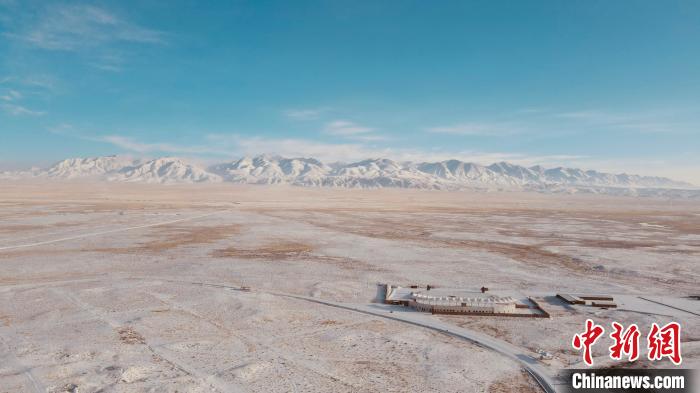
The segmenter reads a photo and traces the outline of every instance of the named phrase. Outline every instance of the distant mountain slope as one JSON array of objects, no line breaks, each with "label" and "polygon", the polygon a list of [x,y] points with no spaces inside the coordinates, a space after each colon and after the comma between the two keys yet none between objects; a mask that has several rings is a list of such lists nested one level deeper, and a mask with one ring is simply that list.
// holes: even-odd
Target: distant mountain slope
[{"label": "distant mountain slope", "polygon": [[[365,160],[348,164],[344,163],[325,164],[313,158],[287,158],[262,155],[254,157],[245,157],[235,161],[214,165],[205,169],[179,158],[167,157],[146,161],[134,160],[118,156],[66,159],[45,170],[0,173],[0,179],[14,179],[32,177],[47,177],[57,179],[97,178],[111,181],[162,183],[186,183],[229,182],[251,184],[285,184],[301,186],[319,186],[345,188],[382,188],[386,187],[405,188],[457,190],[464,189],[499,189],[528,190],[551,193],[594,193],[620,195],[678,195],[684,197],[696,195],[700,196],[700,190],[692,185],[666,178],[623,174],[613,174],[574,168],[544,168],[540,166],[526,167],[505,162],[495,163],[487,166],[456,160],[416,163],[395,161],[383,158]],[[685,190],[673,193],[667,190]]]},{"label": "distant mountain slope", "polygon": [[441,188],[439,179],[426,173],[420,171],[412,165],[403,164],[387,159],[371,159],[345,165],[336,165],[334,170],[330,171],[323,181],[323,186],[329,186],[345,188],[379,188],[388,187],[434,189]]},{"label": "distant mountain slope", "polygon": [[217,182],[222,181],[220,177],[192,164],[188,163],[181,159],[172,157],[166,157],[148,161],[139,165],[122,168],[116,173],[109,176],[107,180],[114,181],[137,182],[156,183],[188,183]]},{"label": "distant mountain slope", "polygon": [[215,165],[209,168],[211,172],[217,174],[227,181],[238,183],[263,184],[283,184],[312,185],[317,186],[322,185],[323,179],[331,169],[315,159],[299,158],[289,159],[262,155],[252,158],[246,157],[234,162]]},{"label": "distant mountain slope", "polygon": [[100,176],[105,175],[122,169],[131,166],[135,165],[139,162],[122,156],[106,156],[104,157],[78,158],[72,158],[61,161],[55,164],[48,169],[46,174],[50,177],[64,179],[69,179]]}]

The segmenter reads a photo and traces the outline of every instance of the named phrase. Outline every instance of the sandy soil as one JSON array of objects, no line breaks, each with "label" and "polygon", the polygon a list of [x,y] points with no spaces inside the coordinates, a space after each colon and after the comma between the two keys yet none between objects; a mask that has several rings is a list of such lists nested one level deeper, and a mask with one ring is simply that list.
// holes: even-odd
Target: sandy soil
[{"label": "sandy soil", "polygon": [[[366,191],[223,185],[189,186],[14,182],[0,185],[0,391],[75,391],[79,392],[206,391],[473,391],[480,392],[538,391],[537,385],[511,360],[472,344],[419,327],[274,295],[282,292],[350,303],[370,303],[375,296],[377,282],[429,284],[476,289],[482,287],[544,297],[555,317],[546,320],[485,317],[439,317],[444,321],[477,330],[532,351],[541,348],[553,352],[552,368],[574,365],[581,357],[570,349],[571,337],[589,316],[604,324],[614,320],[647,326],[654,321],[679,320],[684,326],[684,364],[696,368],[700,357],[700,325],[696,315],[636,300],[640,294],[664,300],[698,293],[700,250],[700,204],[694,202],[588,196],[555,196],[526,193],[463,193],[399,190]],[[565,306],[550,298],[557,292],[596,292],[619,295],[623,302],[617,311]],[[251,286],[251,292],[234,291],[224,286]],[[601,347],[597,359],[603,365],[605,348]]]}]

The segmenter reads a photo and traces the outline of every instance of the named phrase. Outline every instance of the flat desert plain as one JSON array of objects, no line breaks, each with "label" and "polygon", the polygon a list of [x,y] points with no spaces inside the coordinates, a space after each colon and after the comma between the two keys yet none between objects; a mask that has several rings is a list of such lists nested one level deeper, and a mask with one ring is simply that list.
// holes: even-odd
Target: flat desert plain
[{"label": "flat desert plain", "polygon": [[[700,302],[691,296],[700,294],[700,202],[673,200],[503,192],[488,193],[403,190],[347,190],[262,186],[212,185],[158,185],[70,182],[7,182],[0,184],[0,392],[537,392],[543,389],[534,374],[546,379],[555,390],[560,369],[581,366],[581,354],[570,347],[573,334],[581,332],[588,317],[609,328],[611,322],[637,323],[644,335],[652,322],[678,321],[682,326],[683,367],[700,369]],[[487,316],[435,316],[377,302],[377,283],[430,285],[477,290],[484,285],[492,292],[540,299],[552,318],[522,318]],[[565,304],[553,296],[558,292],[613,294],[618,308],[603,309]],[[608,340],[594,347],[596,367],[617,366],[607,357]],[[670,361],[643,361],[631,366],[671,367]],[[538,349],[552,353],[552,359],[538,360]]]}]

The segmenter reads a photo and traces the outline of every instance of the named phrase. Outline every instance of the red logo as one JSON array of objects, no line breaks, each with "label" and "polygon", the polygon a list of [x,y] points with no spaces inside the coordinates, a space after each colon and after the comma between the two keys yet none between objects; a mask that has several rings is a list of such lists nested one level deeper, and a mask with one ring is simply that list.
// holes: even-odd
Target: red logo
[{"label": "red logo", "polygon": [[586,330],[582,333],[574,336],[572,344],[575,349],[579,350],[583,349],[583,357],[584,361],[588,366],[592,366],[593,364],[591,348],[604,333],[604,328],[599,325],[595,325],[591,319],[586,320]]},{"label": "red logo", "polygon": [[679,323],[672,322],[660,328],[656,323],[652,323],[651,331],[647,337],[648,345],[648,360],[660,360],[666,356],[676,365],[680,365],[682,361],[680,345],[680,336],[681,328]]},{"label": "red logo", "polygon": [[[681,325],[676,322],[672,322],[661,327],[653,322],[647,338],[648,351],[647,358],[652,361],[660,360],[667,358],[677,365],[682,363],[680,344]],[[619,322],[612,322],[612,330],[610,337],[613,341],[613,345],[609,347],[610,358],[614,360],[621,360],[625,358],[631,362],[639,359],[640,349],[640,330],[636,324],[632,324],[626,329]],[[572,342],[573,348],[583,352],[583,362],[589,366],[593,366],[592,349],[593,345],[603,336],[605,329],[600,325],[596,325],[591,319],[587,319],[584,332],[574,335]]]},{"label": "red logo", "polygon": [[609,348],[610,352],[610,357],[615,360],[621,360],[623,354],[627,355],[629,362],[634,361],[638,359],[639,355],[639,341],[640,333],[637,325],[635,324],[630,325],[623,333],[623,326],[617,322],[613,322],[612,324],[614,331],[610,336],[616,342]]}]

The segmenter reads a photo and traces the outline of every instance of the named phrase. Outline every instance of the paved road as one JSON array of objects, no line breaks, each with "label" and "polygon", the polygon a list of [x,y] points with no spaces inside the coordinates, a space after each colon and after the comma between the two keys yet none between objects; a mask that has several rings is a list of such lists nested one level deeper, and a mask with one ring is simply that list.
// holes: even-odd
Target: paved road
[{"label": "paved road", "polygon": [[700,316],[698,313],[681,308],[661,302],[647,298],[640,296],[638,296],[638,298],[649,302],[657,304],[687,313],[697,316]]},{"label": "paved road", "polygon": [[[521,364],[524,369],[531,375],[546,393],[557,393],[554,373],[523,349],[495,338],[475,331],[445,323],[432,317],[432,315],[414,311],[410,309],[398,308],[381,304],[362,304],[342,303],[305,296],[291,294],[282,292],[256,290],[262,293],[301,300],[361,313],[367,314],[426,328],[448,335],[471,342],[499,353]],[[181,280],[152,277],[130,277],[134,279],[152,280],[156,279],[178,283],[184,283],[230,289],[242,290],[237,286],[202,282],[194,282]]]}]

